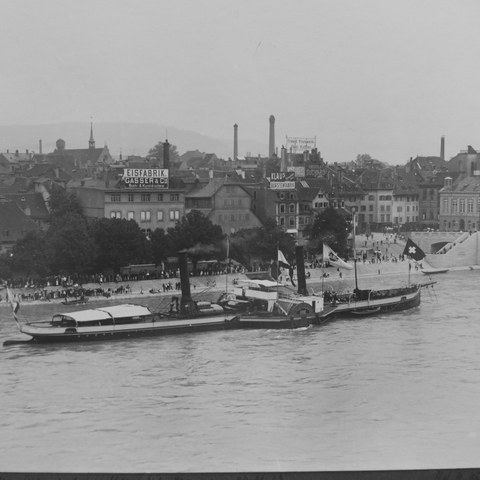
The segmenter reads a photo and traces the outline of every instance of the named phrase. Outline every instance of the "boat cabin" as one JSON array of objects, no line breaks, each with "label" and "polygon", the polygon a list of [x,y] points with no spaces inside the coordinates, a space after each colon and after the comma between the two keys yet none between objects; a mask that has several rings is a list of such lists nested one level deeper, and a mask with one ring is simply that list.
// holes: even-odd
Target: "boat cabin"
[{"label": "boat cabin", "polygon": [[97,326],[120,325],[140,323],[153,321],[153,315],[149,309],[139,305],[128,304],[121,305],[63,313],[55,314],[52,318],[51,325],[57,327],[80,327]]}]

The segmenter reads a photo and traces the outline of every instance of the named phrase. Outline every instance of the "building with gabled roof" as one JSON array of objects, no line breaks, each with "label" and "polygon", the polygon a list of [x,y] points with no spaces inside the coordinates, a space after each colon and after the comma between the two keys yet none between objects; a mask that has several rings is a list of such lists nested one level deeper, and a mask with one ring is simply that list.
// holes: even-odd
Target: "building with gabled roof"
[{"label": "building with gabled roof", "polygon": [[8,200],[15,202],[20,209],[32,220],[34,221],[36,225],[42,229],[46,229],[49,216],[49,213],[43,197],[40,193],[32,192],[26,193],[7,193],[3,196]]},{"label": "building with gabled roof", "polygon": [[49,179],[56,183],[66,189],[68,182],[72,180],[72,176],[68,174],[61,168],[52,164],[46,163],[41,163],[34,165],[23,173],[24,177],[35,179]]},{"label": "building with gabled roof", "polygon": [[229,234],[242,229],[261,227],[262,223],[252,208],[252,197],[247,188],[237,179],[232,179],[225,175],[223,178],[212,178],[209,183],[185,194],[185,214],[193,210],[197,210],[201,212],[215,224],[220,226],[225,234]]},{"label": "building with gabled roof", "polygon": [[59,138],[56,142],[56,148],[54,152],[44,155],[38,156],[38,162],[42,161],[61,168],[73,178],[82,178],[91,176],[95,173],[103,170],[109,165],[113,164],[114,160],[111,155],[107,146],[100,148],[96,148],[93,133],[93,125],[91,125],[90,137],[88,144],[88,148],[71,149],[67,149],[65,140]]},{"label": "building with gabled roof", "polygon": [[30,218],[25,213],[17,204],[16,202],[9,200],[4,197],[0,197],[0,253],[6,253],[10,251],[18,240],[22,239],[29,231],[34,231],[39,229],[38,225]]}]

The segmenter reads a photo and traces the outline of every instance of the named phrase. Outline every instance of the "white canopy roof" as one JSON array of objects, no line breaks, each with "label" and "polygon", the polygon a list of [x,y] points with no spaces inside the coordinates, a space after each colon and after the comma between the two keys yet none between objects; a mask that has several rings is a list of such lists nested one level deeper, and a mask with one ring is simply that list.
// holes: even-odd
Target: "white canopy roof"
[{"label": "white canopy roof", "polygon": [[93,309],[89,309],[59,314],[65,317],[69,317],[79,323],[98,320],[104,320],[112,318],[121,318],[139,316],[150,315],[151,313],[148,308],[140,305],[128,304],[121,305],[118,305]]}]

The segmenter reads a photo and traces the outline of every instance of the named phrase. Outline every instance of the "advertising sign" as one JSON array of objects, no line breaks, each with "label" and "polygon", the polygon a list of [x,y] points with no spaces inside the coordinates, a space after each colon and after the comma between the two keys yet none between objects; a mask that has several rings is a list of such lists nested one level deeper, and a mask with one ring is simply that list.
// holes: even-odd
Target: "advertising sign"
[{"label": "advertising sign", "polygon": [[288,172],[292,172],[294,173],[296,178],[305,178],[305,167],[303,166],[291,166],[287,167],[287,169]]},{"label": "advertising sign", "polygon": [[309,151],[316,148],[316,137],[305,138],[303,137],[290,137],[286,136],[286,146],[287,150],[291,150],[295,153],[301,153],[307,150]]},{"label": "advertising sign", "polygon": [[169,169],[152,169],[130,168],[125,168],[123,175],[123,181],[128,188],[148,188],[169,189]]},{"label": "advertising sign", "polygon": [[280,190],[295,189],[295,172],[272,172],[270,178],[270,189],[275,190]]}]

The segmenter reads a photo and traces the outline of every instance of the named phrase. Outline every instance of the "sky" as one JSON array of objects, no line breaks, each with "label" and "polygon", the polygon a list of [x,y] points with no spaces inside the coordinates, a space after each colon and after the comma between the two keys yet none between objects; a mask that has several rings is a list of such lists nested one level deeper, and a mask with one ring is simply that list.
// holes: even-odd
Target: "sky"
[{"label": "sky", "polygon": [[280,149],[288,137],[314,137],[324,159],[329,162],[354,160],[358,154],[366,154],[390,164],[404,164],[411,156],[440,154],[440,138],[445,135],[446,159],[471,145],[480,149],[480,2],[474,0],[71,0],[0,0],[2,23],[0,88],[2,93],[0,125],[28,125],[75,121],[152,123],[190,130],[215,138],[233,141],[233,125],[238,123],[239,155],[245,155],[241,138],[263,142],[268,152],[269,115],[275,116],[276,146]]}]

